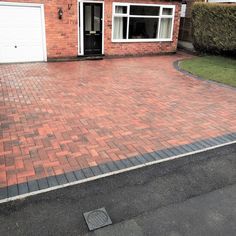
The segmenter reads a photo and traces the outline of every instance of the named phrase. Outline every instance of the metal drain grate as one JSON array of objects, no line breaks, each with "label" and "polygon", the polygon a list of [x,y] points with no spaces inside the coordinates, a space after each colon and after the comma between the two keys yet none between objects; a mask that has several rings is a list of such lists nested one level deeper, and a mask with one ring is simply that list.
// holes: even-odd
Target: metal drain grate
[{"label": "metal drain grate", "polygon": [[112,224],[112,222],[105,208],[103,207],[104,208],[97,209],[89,212],[83,213],[84,217],[90,231],[106,226]]}]

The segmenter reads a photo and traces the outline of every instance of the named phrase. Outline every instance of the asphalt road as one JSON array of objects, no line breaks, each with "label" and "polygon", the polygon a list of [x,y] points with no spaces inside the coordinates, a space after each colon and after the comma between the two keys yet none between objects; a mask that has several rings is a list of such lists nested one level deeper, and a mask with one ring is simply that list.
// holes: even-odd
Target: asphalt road
[{"label": "asphalt road", "polygon": [[87,234],[87,236],[144,236],[168,235],[171,236],[207,236],[211,235],[218,236],[235,236],[236,230],[236,185],[232,185],[221,189],[189,199],[183,202],[169,205],[152,211],[146,212],[143,214],[132,219],[126,220],[116,224],[102,228],[91,233]]},{"label": "asphalt road", "polygon": [[[169,235],[173,236],[182,235],[235,235],[236,203],[235,199],[236,191],[236,144],[229,146],[167,162],[155,165],[86,183],[42,194],[6,204],[0,205],[0,235],[97,235],[136,235]],[[114,224],[89,234],[82,213],[105,206]]]}]

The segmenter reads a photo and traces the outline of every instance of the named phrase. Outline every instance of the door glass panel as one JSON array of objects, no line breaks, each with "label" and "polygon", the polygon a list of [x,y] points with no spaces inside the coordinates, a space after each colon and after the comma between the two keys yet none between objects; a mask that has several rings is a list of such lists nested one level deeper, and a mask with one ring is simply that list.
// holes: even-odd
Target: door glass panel
[{"label": "door glass panel", "polygon": [[94,31],[100,31],[101,17],[101,10],[100,6],[95,5],[94,8]]},{"label": "door glass panel", "polygon": [[91,6],[87,5],[85,7],[85,31],[91,31],[92,29],[91,15],[92,11],[91,10]]}]

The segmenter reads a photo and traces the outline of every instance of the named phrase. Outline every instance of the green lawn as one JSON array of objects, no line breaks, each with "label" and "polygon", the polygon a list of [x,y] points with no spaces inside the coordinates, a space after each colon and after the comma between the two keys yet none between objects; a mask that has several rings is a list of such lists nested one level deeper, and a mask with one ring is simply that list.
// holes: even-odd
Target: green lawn
[{"label": "green lawn", "polygon": [[222,83],[235,87],[236,87],[236,60],[234,59],[218,56],[204,56],[202,57],[198,57],[186,60],[180,62],[180,68],[189,72],[194,75],[196,75],[205,79],[210,80],[216,81]]}]

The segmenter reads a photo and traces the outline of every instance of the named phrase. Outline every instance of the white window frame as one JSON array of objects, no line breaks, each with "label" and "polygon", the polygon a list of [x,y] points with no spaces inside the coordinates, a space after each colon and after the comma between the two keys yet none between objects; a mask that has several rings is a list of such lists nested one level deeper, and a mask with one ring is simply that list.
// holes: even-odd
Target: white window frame
[{"label": "white window frame", "polygon": [[[173,41],[173,31],[175,16],[175,5],[171,5],[151,4],[132,3],[118,2],[114,2],[112,8],[112,42],[116,43],[139,42],[158,42],[165,41],[163,42]],[[129,29],[129,20],[131,17],[136,18],[157,18],[159,19],[158,24],[158,38],[152,39],[128,39]],[[126,39],[114,39],[114,21],[115,17],[119,17],[120,16],[127,17],[127,32]],[[138,15],[130,15],[130,6],[133,6],[131,5],[138,6],[149,6],[160,7],[160,12],[159,16]],[[169,38],[159,38],[161,19],[163,18],[168,18],[172,19],[171,32],[171,37]],[[119,14],[120,13],[115,13],[115,7],[118,6],[122,6],[127,7],[127,13],[123,13]],[[172,14],[173,15],[162,15],[162,12],[163,8],[168,8],[173,9]]]}]

